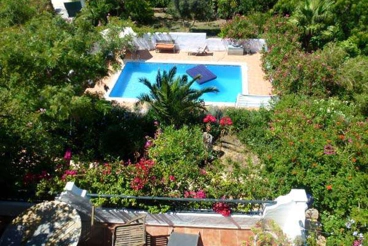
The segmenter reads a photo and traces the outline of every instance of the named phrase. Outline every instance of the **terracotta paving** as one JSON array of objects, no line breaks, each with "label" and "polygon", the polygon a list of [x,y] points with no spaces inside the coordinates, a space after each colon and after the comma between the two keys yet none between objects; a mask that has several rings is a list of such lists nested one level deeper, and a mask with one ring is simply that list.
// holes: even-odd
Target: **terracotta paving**
[{"label": "terracotta paving", "polygon": [[[189,56],[187,52],[183,51],[180,51],[176,53],[156,53],[155,51],[143,50],[134,55],[127,54],[126,60],[134,60],[141,59],[139,60],[161,61],[192,61],[218,63],[245,63],[248,68],[248,90],[249,94],[254,95],[272,95],[272,87],[270,82],[264,78],[265,75],[262,69],[261,64],[261,54],[259,53],[248,55],[239,56],[235,55],[227,55],[227,52],[213,52],[213,55],[197,56]],[[110,88],[112,88],[114,83],[116,80],[119,73],[118,71],[117,73],[113,73],[95,86],[96,87],[87,90],[91,92],[95,92],[104,93],[104,85],[106,85]]]}]

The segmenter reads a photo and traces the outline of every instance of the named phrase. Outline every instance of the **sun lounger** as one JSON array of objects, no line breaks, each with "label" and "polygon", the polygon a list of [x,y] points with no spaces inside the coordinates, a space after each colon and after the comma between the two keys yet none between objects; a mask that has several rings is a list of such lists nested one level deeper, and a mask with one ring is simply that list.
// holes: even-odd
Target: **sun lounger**
[{"label": "sun lounger", "polygon": [[156,43],[155,50],[156,52],[167,51],[173,51],[174,53],[176,52],[175,45],[174,43]]},{"label": "sun lounger", "polygon": [[211,52],[209,52],[209,50],[206,44],[205,46],[201,47],[198,48],[197,51],[190,51],[189,50],[188,55],[198,56],[209,55],[213,55],[213,53]]}]

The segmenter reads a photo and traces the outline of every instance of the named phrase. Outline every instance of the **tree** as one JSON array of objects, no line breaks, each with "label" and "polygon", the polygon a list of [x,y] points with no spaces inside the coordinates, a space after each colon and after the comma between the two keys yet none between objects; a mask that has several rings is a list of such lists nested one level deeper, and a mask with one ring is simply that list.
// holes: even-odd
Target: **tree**
[{"label": "tree", "polygon": [[172,67],[169,72],[164,71],[162,75],[159,70],[156,77],[156,82],[153,84],[145,78],[140,79],[140,82],[149,88],[150,92],[145,94],[144,93],[139,96],[137,104],[148,103],[160,121],[165,124],[170,125],[174,125],[178,127],[186,123],[189,117],[205,110],[203,103],[199,98],[205,93],[214,92],[218,92],[218,89],[214,87],[208,87],[199,90],[191,89],[191,86],[199,77],[194,78],[188,82],[188,77],[185,75],[175,78],[177,67]]},{"label": "tree", "polygon": [[7,27],[15,25],[21,25],[25,23],[29,20],[33,18],[41,13],[48,11],[50,13],[54,13],[53,7],[50,1],[46,0],[42,0],[32,1],[31,5],[28,0],[24,0],[14,1],[10,0],[2,0],[0,3],[0,27]]},{"label": "tree", "polygon": [[363,54],[367,55],[368,53],[368,5],[368,1],[354,0],[337,0],[333,7],[333,9],[336,15],[336,22],[340,29],[340,33],[339,37],[341,41],[347,39],[353,43],[361,50]]},{"label": "tree", "polygon": [[297,25],[301,30],[301,39],[303,46],[307,51],[311,51],[323,45],[323,39],[327,39],[333,36],[334,29],[332,25],[333,20],[332,9],[332,2],[328,1],[318,0],[305,0],[297,9],[291,18],[291,22]]},{"label": "tree", "polygon": [[173,0],[172,4],[170,7],[169,12],[172,12],[173,15],[179,18],[183,21],[183,26],[186,20],[191,20],[192,22],[191,26],[193,26],[196,20],[204,20],[206,21],[211,19],[214,17],[213,8],[209,7],[209,3],[205,0]]}]

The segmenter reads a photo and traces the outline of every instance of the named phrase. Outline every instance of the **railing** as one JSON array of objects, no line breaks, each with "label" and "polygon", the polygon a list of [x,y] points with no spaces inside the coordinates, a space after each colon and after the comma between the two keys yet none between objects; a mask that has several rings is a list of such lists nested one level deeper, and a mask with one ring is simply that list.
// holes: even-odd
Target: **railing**
[{"label": "railing", "polygon": [[143,200],[145,205],[153,205],[157,204],[170,206],[170,211],[181,212],[208,212],[213,211],[213,205],[221,203],[226,205],[233,213],[244,214],[262,214],[264,208],[267,206],[276,204],[278,202],[271,200],[253,200],[231,199],[200,198],[182,198],[168,197],[146,196],[117,195],[87,193],[86,196],[90,198],[117,198],[124,199]]}]

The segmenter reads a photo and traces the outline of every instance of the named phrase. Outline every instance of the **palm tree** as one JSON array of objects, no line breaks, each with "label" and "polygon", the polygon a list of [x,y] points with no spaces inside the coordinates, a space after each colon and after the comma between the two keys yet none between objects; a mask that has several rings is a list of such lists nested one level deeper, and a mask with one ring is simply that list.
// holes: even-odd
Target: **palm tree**
[{"label": "palm tree", "polygon": [[331,25],[333,20],[331,11],[332,7],[332,2],[323,0],[304,0],[303,4],[299,6],[296,10],[295,14],[291,18],[292,23],[296,24],[302,31],[302,43],[304,47],[308,52],[314,49],[312,42],[313,38],[319,35],[321,36],[317,38],[323,38],[323,36],[331,36],[333,33],[333,26]]},{"label": "palm tree", "polygon": [[147,103],[151,108],[159,119],[163,124],[172,125],[178,127],[187,122],[190,117],[202,111],[206,110],[202,100],[199,99],[203,94],[211,92],[218,92],[218,89],[214,87],[208,87],[198,90],[190,88],[193,83],[200,77],[198,76],[188,82],[188,76],[184,75],[180,77],[175,77],[177,69],[175,66],[168,72],[164,71],[162,75],[159,70],[156,77],[156,82],[152,83],[145,78],[141,78],[139,81],[149,88],[150,92],[148,93],[142,93],[138,98],[137,106],[139,104]]}]

